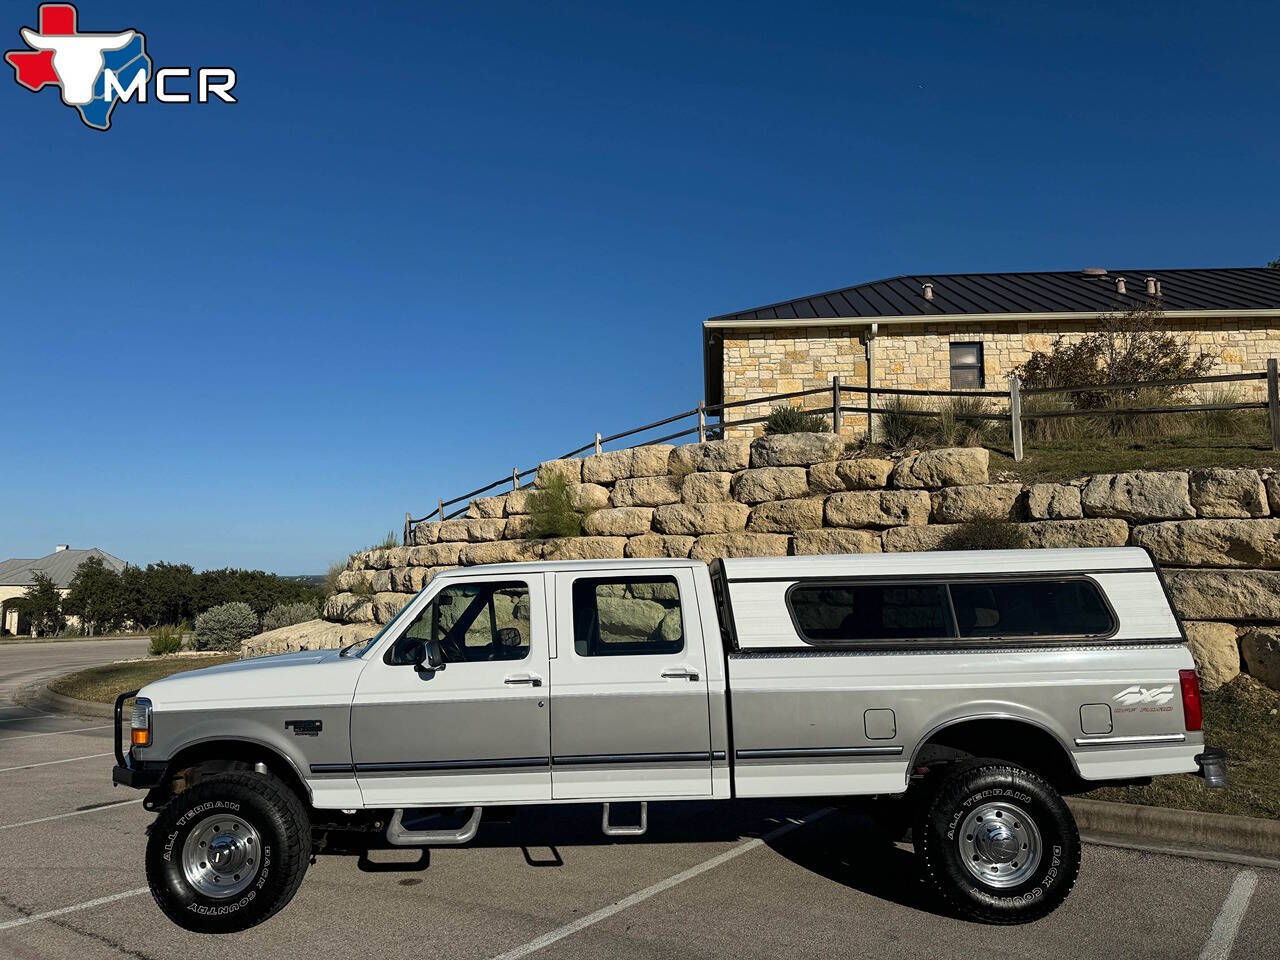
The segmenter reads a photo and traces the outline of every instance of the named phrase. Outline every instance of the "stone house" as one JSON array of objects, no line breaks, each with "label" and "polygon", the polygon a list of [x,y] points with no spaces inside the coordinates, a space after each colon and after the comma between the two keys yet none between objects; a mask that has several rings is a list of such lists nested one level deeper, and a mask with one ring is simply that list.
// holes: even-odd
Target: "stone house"
[{"label": "stone house", "polygon": [[[831,385],[834,374],[846,385],[935,389],[1006,389],[1008,374],[1037,350],[1048,350],[1057,337],[1078,338],[1089,332],[1100,317],[1146,306],[1161,310],[1171,331],[1214,357],[1213,373],[1264,372],[1268,357],[1280,357],[1280,269],[1259,268],[1143,269],[900,276],[709,318],[703,324],[705,396],[708,405]],[[1266,385],[1260,381],[1238,385],[1242,395],[1263,400]],[[765,415],[768,403],[735,409],[729,419]],[[845,416],[845,432],[862,432],[866,418]],[[808,398],[808,406],[831,405],[828,398]],[[852,395],[847,403],[862,404],[866,395]]]},{"label": "stone house", "polygon": [[17,558],[0,561],[0,634],[17,635],[30,632],[25,616],[21,615],[15,601],[20,600],[33,582],[35,573],[41,572],[52,579],[61,596],[65,597],[69,591],[71,581],[81,563],[93,555],[100,558],[106,567],[120,573],[124,568],[125,562],[97,548],[71,549],[67,544],[59,544],[51,554],[35,559]]}]

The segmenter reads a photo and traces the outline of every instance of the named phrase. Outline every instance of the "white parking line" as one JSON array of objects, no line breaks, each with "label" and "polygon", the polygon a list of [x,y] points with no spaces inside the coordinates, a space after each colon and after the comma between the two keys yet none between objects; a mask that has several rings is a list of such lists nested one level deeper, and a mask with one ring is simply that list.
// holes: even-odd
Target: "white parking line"
[{"label": "white parking line", "polygon": [[0,719],[0,723],[16,722],[18,721],[50,718],[56,715],[50,714],[45,714],[43,715],[34,715],[18,717],[13,717]]},{"label": "white parking line", "polygon": [[1242,870],[1235,878],[1226,899],[1212,928],[1208,939],[1200,955],[1200,960],[1227,960],[1231,953],[1241,923],[1257,884],[1258,876],[1253,870]]},{"label": "white parking line", "polygon": [[53,910],[38,914],[31,915],[0,923],[0,931],[6,930],[70,913],[116,902],[143,894],[148,892],[148,888],[137,888],[132,890]]},{"label": "white parking line", "polygon": [[32,768],[98,758],[109,757],[113,755],[110,752],[51,761],[47,761],[16,766],[4,768],[0,768],[0,773],[24,770]]},{"label": "white parking line", "polygon": [[105,725],[84,727],[63,731],[29,734],[7,737],[0,737],[0,743],[14,740],[85,732],[94,730],[111,729],[112,725],[109,724]]},{"label": "white parking line", "polygon": [[84,815],[117,808],[129,805],[142,803],[142,798],[108,804],[84,810],[80,810],[21,822],[6,824],[0,824],[0,830],[22,827]]},{"label": "white parking line", "polygon": [[798,821],[792,821],[760,838],[753,838],[717,856],[659,882],[531,941],[495,957],[491,960],[518,960],[561,940],[705,872],[734,859],[803,826],[811,824],[833,812],[835,808],[826,808]]}]

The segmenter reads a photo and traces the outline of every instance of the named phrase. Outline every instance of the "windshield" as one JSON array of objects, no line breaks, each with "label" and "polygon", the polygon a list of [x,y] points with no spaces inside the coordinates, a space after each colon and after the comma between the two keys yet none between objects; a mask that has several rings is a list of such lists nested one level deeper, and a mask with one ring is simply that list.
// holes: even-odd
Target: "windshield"
[{"label": "windshield", "polygon": [[340,656],[345,658],[352,657],[360,658],[364,656],[381,638],[395,621],[395,617],[375,635],[367,639],[354,642],[345,646],[340,649]]}]

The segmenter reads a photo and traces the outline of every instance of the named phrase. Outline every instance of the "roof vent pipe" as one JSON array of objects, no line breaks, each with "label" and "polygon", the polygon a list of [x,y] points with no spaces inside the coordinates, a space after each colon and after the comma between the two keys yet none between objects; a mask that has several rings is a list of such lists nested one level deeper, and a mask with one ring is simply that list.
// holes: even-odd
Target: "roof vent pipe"
[{"label": "roof vent pipe", "polygon": [[55,552],[61,552],[66,551],[70,548],[68,544],[57,544],[55,547]]},{"label": "roof vent pipe", "polygon": [[1117,295],[1125,295],[1126,291],[1126,282],[1124,277],[1118,277],[1115,279],[1116,291]]},{"label": "roof vent pipe", "polygon": [[1162,282],[1157,279],[1156,286],[1155,295],[1158,297],[1162,297]]},{"label": "roof vent pipe", "polygon": [[924,299],[931,301],[933,300],[933,284],[927,282],[922,285]]},{"label": "roof vent pipe", "polygon": [[1157,289],[1157,282],[1155,278],[1148,276],[1145,281],[1147,295],[1152,296],[1156,295]]}]

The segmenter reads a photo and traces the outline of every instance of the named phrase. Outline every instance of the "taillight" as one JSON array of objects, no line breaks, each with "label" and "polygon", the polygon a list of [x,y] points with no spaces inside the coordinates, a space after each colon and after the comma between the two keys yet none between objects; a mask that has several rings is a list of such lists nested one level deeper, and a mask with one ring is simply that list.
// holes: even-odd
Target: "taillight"
[{"label": "taillight", "polygon": [[151,728],[152,704],[148,699],[140,698],[135,701],[131,718],[131,745],[135,747],[148,747],[151,742]]},{"label": "taillight", "polygon": [[1197,674],[1194,669],[1184,669],[1179,671],[1179,675],[1185,722],[1185,730],[1190,731],[1200,731],[1202,727],[1202,705],[1200,687]]}]

